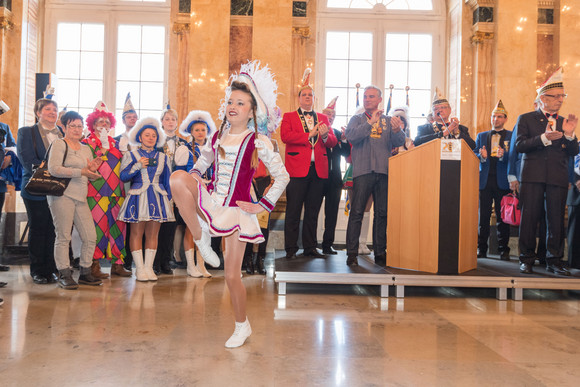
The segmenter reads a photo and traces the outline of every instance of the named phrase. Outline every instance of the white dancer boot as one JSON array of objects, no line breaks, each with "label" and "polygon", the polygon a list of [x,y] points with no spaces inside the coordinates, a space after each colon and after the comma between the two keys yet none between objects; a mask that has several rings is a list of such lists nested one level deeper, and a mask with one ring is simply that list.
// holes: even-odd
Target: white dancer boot
[{"label": "white dancer boot", "polygon": [[363,218],[361,225],[361,230],[359,238],[359,244],[358,255],[368,255],[372,253],[368,248],[366,244],[370,221],[370,212],[365,212]]},{"label": "white dancer boot", "polygon": [[153,267],[155,257],[156,253],[157,250],[153,249],[146,249],[145,252],[145,259],[144,270],[149,281],[157,281],[158,279],[154,272]]},{"label": "white dancer boot", "polygon": [[136,268],[136,273],[135,271],[137,281],[144,281],[144,282],[148,281],[148,277],[144,267],[143,254],[142,250],[137,250],[131,252]]},{"label": "white dancer boot", "polygon": [[246,316],[246,320],[243,323],[235,322],[235,330],[232,336],[228,340],[225,344],[225,348],[234,348],[242,346],[245,342],[247,338],[251,335],[252,332],[250,324]]},{"label": "white dancer boot", "polygon": [[220,262],[219,258],[216,254],[211,247],[211,238],[209,234],[209,229],[207,224],[198,214],[198,218],[201,228],[201,240],[194,240],[195,243],[204,261],[208,263],[211,267],[220,267]]},{"label": "white dancer boot", "polygon": [[200,255],[202,254],[198,254],[197,257],[197,267],[198,271],[204,278],[208,278],[212,277],[212,274],[206,270],[205,263],[201,258]]},{"label": "white dancer boot", "polygon": [[190,250],[185,251],[185,254],[187,262],[187,274],[190,276],[195,278],[199,278],[203,276],[203,274],[199,272],[195,264],[194,255],[194,249],[190,249]]}]

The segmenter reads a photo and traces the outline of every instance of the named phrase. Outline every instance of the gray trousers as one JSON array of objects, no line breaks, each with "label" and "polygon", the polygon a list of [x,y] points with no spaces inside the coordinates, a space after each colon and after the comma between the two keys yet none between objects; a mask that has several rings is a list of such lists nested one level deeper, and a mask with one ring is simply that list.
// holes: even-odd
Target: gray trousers
[{"label": "gray trousers", "polygon": [[56,234],[56,239],[54,247],[54,258],[58,270],[66,269],[70,267],[69,254],[69,245],[71,237],[73,222],[79,233],[82,244],[80,259],[80,266],[87,268],[91,266],[96,245],[96,230],[92,215],[87,202],[86,201],[78,201],[65,196],[59,197],[51,196],[47,196],[48,203],[52,216]]}]

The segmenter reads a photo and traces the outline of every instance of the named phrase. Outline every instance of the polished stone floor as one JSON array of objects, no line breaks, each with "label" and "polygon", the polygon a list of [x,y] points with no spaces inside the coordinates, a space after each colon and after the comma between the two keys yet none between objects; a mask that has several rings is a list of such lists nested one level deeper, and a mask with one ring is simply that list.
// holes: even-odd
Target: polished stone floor
[{"label": "polished stone floor", "polygon": [[336,386],[577,386],[580,375],[580,292],[527,291],[524,302],[496,301],[493,290],[442,288],[407,288],[405,299],[380,299],[378,287],[288,285],[288,296],[277,296],[272,274],[273,265],[271,261],[269,276],[244,276],[248,297],[248,314],[254,333],[243,347],[231,350],[223,348],[233,329],[233,315],[222,271],[215,271],[212,279],[187,278],[184,270],[177,270],[174,276],[164,276],[156,283],[138,283],[133,279],[113,278],[100,287],[83,286],[77,291],[62,290],[53,285],[36,285],[31,282],[27,266],[12,266],[9,272],[0,274],[0,281],[9,282],[0,292],[5,304],[0,307],[0,385],[9,386]]}]

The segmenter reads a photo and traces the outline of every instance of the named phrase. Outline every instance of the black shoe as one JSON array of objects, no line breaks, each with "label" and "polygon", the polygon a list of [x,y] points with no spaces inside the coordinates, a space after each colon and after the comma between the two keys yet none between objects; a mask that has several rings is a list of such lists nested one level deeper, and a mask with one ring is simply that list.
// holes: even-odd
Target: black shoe
[{"label": "black shoe", "polygon": [[41,275],[37,274],[33,275],[32,274],[32,279],[35,284],[46,284],[48,283],[47,278]]},{"label": "black shoe", "polygon": [[546,265],[547,265],[546,258],[544,257],[538,257],[538,264],[543,266]]},{"label": "black shoe", "polygon": [[59,287],[63,288],[64,289],[71,290],[78,289],[78,285],[74,280],[72,277],[72,270],[70,269],[59,270],[59,278],[58,283]]},{"label": "black shoe", "polygon": [[163,274],[169,275],[173,275],[173,271],[169,263],[167,261],[166,263],[162,263],[160,266],[160,272]]},{"label": "black shoe", "polygon": [[478,251],[477,256],[477,258],[487,258],[486,252]]},{"label": "black shoe", "polygon": [[316,258],[323,258],[326,256],[322,254],[315,248],[315,249],[310,250],[306,251],[306,249],[303,254],[305,256]]},{"label": "black shoe", "polygon": [[79,277],[78,283],[93,286],[97,286],[102,285],[102,281],[99,279],[95,277],[90,272],[87,274],[81,274]]},{"label": "black shoe", "polygon": [[521,264],[520,262],[520,272],[524,274],[533,274],[533,268],[532,270],[533,264],[527,263],[522,262]]},{"label": "black shoe", "polygon": [[59,276],[55,273],[50,273],[50,274],[46,276],[47,282],[48,283],[57,283],[59,279]]},{"label": "black shoe", "polygon": [[333,247],[329,247],[327,248],[323,248],[323,254],[328,255],[336,255],[337,253],[337,252]]},{"label": "black shoe", "polygon": [[261,275],[265,275],[266,273],[266,271],[264,265],[265,257],[261,256],[259,256],[257,257],[256,266],[256,272]]},{"label": "black shoe", "polygon": [[354,254],[349,254],[347,257],[347,259],[346,264],[349,266],[358,266],[358,256]]},{"label": "black shoe", "polygon": [[5,271],[9,271],[10,269],[10,267],[5,265],[0,265],[0,271],[5,272]]},{"label": "black shoe", "polygon": [[510,254],[509,250],[507,251],[505,251],[501,252],[500,259],[504,261],[509,261],[510,259]]},{"label": "black shoe", "polygon": [[4,301],[1,297],[0,300],[0,305],[3,305]]},{"label": "black shoe", "polygon": [[290,254],[287,254],[285,257],[285,259],[290,260],[296,260],[297,258],[296,254],[294,253]]},{"label": "black shoe", "polygon": [[243,261],[245,265],[245,270],[248,275],[253,275],[254,273],[253,257],[251,255],[245,254],[243,260]]},{"label": "black shoe", "polygon": [[386,266],[386,255],[377,255],[379,256],[375,256],[375,264],[381,266]]},{"label": "black shoe", "polygon": [[5,282],[0,282],[0,288],[2,288],[8,285],[7,284],[6,282]]},{"label": "black shoe", "polygon": [[546,266],[546,271],[554,273],[560,275],[566,276],[570,276],[571,274],[568,270],[561,262],[558,261],[553,263],[548,263]]}]

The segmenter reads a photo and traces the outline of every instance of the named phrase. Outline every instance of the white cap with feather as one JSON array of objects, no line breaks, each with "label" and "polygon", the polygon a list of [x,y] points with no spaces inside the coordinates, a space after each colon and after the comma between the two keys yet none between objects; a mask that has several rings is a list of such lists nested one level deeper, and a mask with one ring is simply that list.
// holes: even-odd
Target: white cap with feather
[{"label": "white cap with feather", "polygon": [[207,138],[216,131],[216,126],[209,112],[200,110],[192,110],[181,124],[179,128],[179,133],[185,137],[187,137],[191,135],[193,125],[196,123],[204,123],[207,128]]},{"label": "white cap with feather", "polygon": [[165,143],[166,139],[166,134],[161,128],[161,122],[156,118],[150,117],[146,117],[137,121],[134,127],[130,130],[128,135],[128,139],[131,145],[136,146],[140,146],[141,142],[139,138],[142,132],[146,129],[152,129],[156,131],[158,137],[157,142],[155,146],[156,148],[163,147]]},{"label": "white cap with feather", "polygon": [[225,118],[226,106],[231,94],[231,82],[236,81],[247,84],[256,101],[257,105],[256,113],[257,119],[257,128],[259,133],[268,136],[276,130],[281,120],[281,113],[276,104],[277,96],[277,83],[274,79],[274,76],[267,65],[262,67],[260,61],[256,60],[251,62],[246,63],[241,66],[239,74],[231,74],[229,81],[229,85],[226,89],[226,93],[220,108],[218,118],[223,121]]}]

